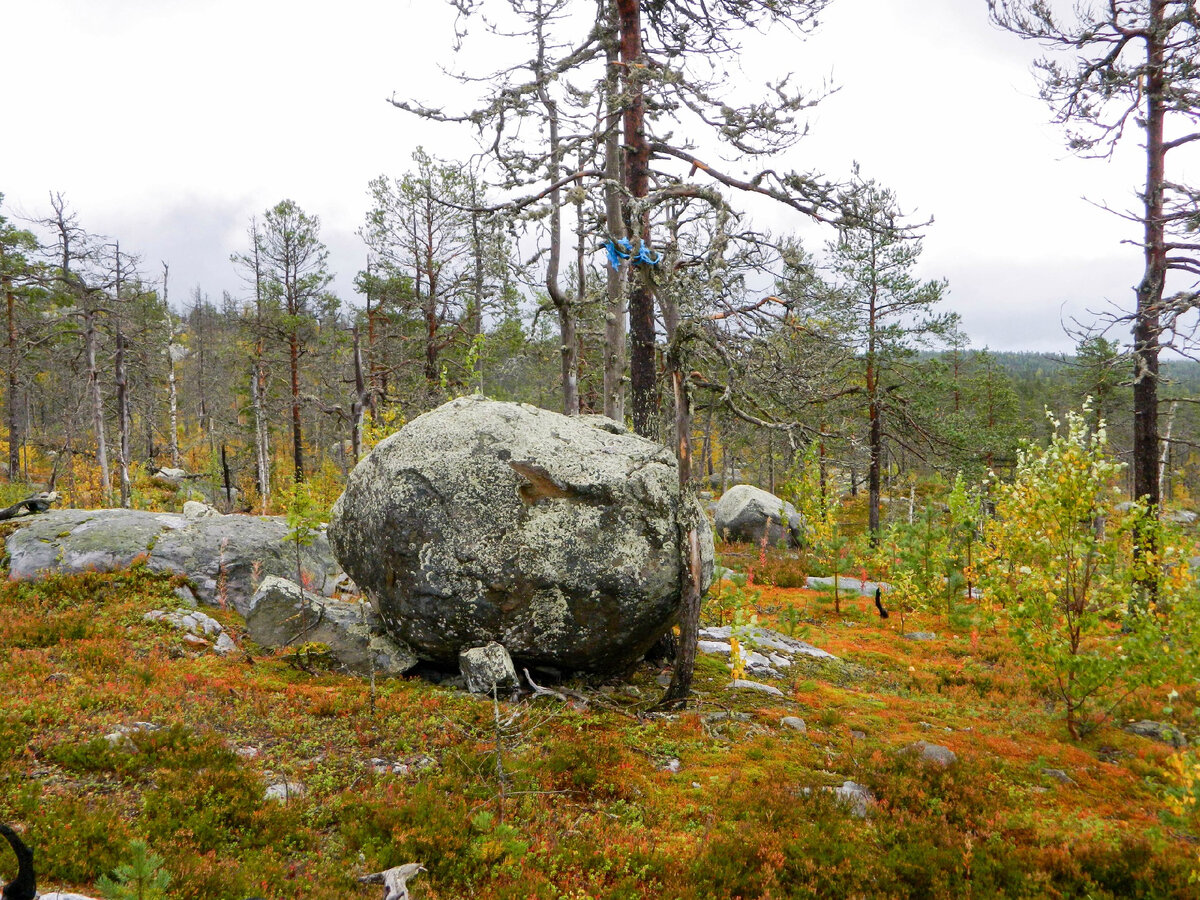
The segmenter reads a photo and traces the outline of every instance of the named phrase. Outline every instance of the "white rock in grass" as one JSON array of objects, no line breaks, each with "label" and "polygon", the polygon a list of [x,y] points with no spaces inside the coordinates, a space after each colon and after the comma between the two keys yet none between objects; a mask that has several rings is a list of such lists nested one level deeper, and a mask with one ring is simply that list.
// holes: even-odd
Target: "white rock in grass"
[{"label": "white rock in grass", "polygon": [[727,689],[733,689],[748,690],[780,697],[784,696],[783,692],[779,689],[771,685],[751,681],[743,679],[735,679],[728,684]]},{"label": "white rock in grass", "polygon": [[835,794],[839,802],[846,806],[852,815],[859,818],[867,817],[876,800],[873,794],[864,786],[847,779],[841,786],[834,788],[826,788]]},{"label": "white rock in grass", "polygon": [[268,785],[264,792],[264,799],[285,803],[290,799],[302,797],[305,792],[303,785],[297,782],[285,780]]}]

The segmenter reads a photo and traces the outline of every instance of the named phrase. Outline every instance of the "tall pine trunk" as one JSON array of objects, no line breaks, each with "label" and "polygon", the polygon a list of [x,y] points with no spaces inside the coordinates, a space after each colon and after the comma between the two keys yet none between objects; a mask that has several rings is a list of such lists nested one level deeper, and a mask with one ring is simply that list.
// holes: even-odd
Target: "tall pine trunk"
[{"label": "tall pine trunk", "polygon": [[[630,232],[648,246],[651,237],[649,211],[637,207],[637,202],[648,196],[650,179],[650,147],[645,128],[644,63],[641,39],[640,0],[617,0],[621,64],[624,75],[624,106],[625,184],[627,193],[637,209],[636,221],[630,220]],[[648,273],[642,268],[632,271],[629,298],[630,348],[630,396],[634,431],[644,437],[653,438],[657,435],[655,402],[656,388],[654,296]]]},{"label": "tall pine trunk", "polygon": [[[1160,503],[1158,471],[1159,444],[1158,421],[1158,393],[1161,307],[1167,269],[1167,254],[1164,226],[1165,142],[1164,22],[1166,15],[1166,0],[1150,0],[1150,26],[1147,30],[1146,116],[1145,121],[1147,168],[1144,202],[1144,276],[1137,289],[1133,337],[1134,382],[1133,389],[1133,497],[1149,506],[1152,519],[1157,519]],[[1159,539],[1152,524],[1138,528],[1135,538],[1135,561],[1149,563],[1139,566],[1138,584],[1149,598],[1157,594],[1158,579],[1154,571]]]},{"label": "tall pine trunk", "polygon": [[129,470],[130,452],[130,421],[128,391],[128,382],[125,361],[126,344],[123,330],[118,323],[116,334],[116,351],[114,360],[116,393],[119,429],[119,456],[118,461],[120,500],[121,508],[129,508],[131,500],[131,486]]},{"label": "tall pine trunk", "polygon": [[[606,266],[607,307],[606,312],[603,372],[604,415],[623,424],[625,416],[625,374],[628,307],[626,293],[628,262],[621,262],[617,268]],[[606,49],[605,99],[607,116],[604,150],[605,180],[605,204],[609,240],[618,241],[627,237],[621,193],[622,180],[620,138],[620,66],[619,48],[615,33],[610,36]]]},{"label": "tall pine trunk", "polygon": [[7,345],[6,350],[8,374],[7,397],[7,415],[9,458],[9,482],[19,479],[21,460],[20,415],[18,401],[19,382],[18,377],[18,330],[16,316],[16,300],[11,277],[7,273],[2,278],[7,310]]},{"label": "tall pine trunk", "polygon": [[291,401],[291,417],[293,450],[294,480],[297,484],[305,481],[303,446],[299,367],[299,334],[293,329],[289,335],[289,350]]}]

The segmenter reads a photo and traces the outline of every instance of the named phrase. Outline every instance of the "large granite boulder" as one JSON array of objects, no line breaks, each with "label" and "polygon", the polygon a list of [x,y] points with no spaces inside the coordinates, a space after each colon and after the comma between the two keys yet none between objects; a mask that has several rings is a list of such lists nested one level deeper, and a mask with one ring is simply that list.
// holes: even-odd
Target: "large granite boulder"
[{"label": "large granite boulder", "polygon": [[714,509],[715,531],[726,541],[761,543],[765,529],[768,544],[773,546],[783,542],[791,546],[799,546],[803,540],[803,520],[792,504],[784,501],[767,491],[750,485],[740,484],[730,488],[721,496]]},{"label": "large granite boulder", "polygon": [[341,565],[376,606],[390,631],[426,659],[456,664],[460,650],[499,641],[518,661],[602,672],[621,667],[641,656],[674,622],[681,598],[683,530],[692,522],[700,529],[705,588],[711,580],[713,538],[696,501],[681,502],[676,463],[669,451],[601,417],[569,417],[532,407],[474,397],[457,400],[419,417],[380,444],[353,470],[346,490],[333,509],[328,538]]},{"label": "large granite boulder", "polygon": [[[244,615],[261,580],[268,575],[296,577],[295,545],[286,539],[288,528],[284,518],[224,515],[192,518],[179,514],[117,509],[85,510],[53,510],[30,518],[6,539],[10,578],[17,580],[35,579],[49,574],[120,570],[141,559],[152,570],[185,575],[199,600],[213,606],[228,605]],[[310,587],[329,595],[344,578],[323,535],[318,535],[310,545],[300,547],[301,568]]]}]

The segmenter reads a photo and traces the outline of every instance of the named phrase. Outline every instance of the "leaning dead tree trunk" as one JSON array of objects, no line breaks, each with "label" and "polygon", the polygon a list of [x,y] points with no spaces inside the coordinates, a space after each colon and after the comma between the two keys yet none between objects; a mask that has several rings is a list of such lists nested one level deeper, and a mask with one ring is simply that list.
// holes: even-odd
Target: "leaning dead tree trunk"
[{"label": "leaning dead tree trunk", "polygon": [[550,246],[546,277],[547,292],[558,314],[560,329],[560,351],[564,414],[572,417],[580,412],[578,385],[579,353],[575,304],[572,297],[562,290],[559,280],[562,251],[562,200],[559,182],[562,171],[563,152],[559,134],[558,104],[547,88],[544,67],[544,48],[539,18],[538,40],[537,85],[539,98],[546,112],[550,150],[549,175],[553,188],[550,194]]},{"label": "leaning dead tree trunk", "polygon": [[269,435],[266,404],[266,377],[264,334],[264,296],[263,274],[260,250],[261,243],[257,227],[257,220],[253,220],[251,225],[252,253],[249,261],[254,281],[255,301],[255,344],[251,387],[255,420],[255,448],[256,478],[263,514],[267,512],[271,492]]},{"label": "leaning dead tree trunk", "polygon": [[118,414],[119,445],[118,460],[120,502],[121,508],[128,508],[131,501],[131,486],[129,468],[131,449],[130,419],[128,393],[128,382],[125,357],[126,345],[121,316],[121,291],[122,279],[120,241],[115,243],[115,282],[113,295],[116,331],[116,346],[114,360],[114,376]]},{"label": "leaning dead tree trunk", "polygon": [[60,499],[56,491],[40,492],[0,510],[0,520],[6,520],[49,510],[50,505]]}]

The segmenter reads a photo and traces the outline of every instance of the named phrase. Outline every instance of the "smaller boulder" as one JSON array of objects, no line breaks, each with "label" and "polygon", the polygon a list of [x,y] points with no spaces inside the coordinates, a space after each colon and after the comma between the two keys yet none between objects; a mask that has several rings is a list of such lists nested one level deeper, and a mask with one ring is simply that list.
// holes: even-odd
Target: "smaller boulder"
[{"label": "smaller boulder", "polygon": [[1188,743],[1187,736],[1169,724],[1147,720],[1129,723],[1124,729],[1127,732],[1167,744],[1176,749],[1184,749]]},{"label": "smaller boulder", "polygon": [[806,581],[806,586],[811,589],[832,591],[836,587],[842,594],[853,593],[873,597],[878,589],[883,595],[891,592],[892,586],[885,582],[865,581],[857,578],[841,575],[843,576],[807,576]]},{"label": "smaller boulder", "polygon": [[133,753],[137,753],[137,748],[130,736],[137,733],[149,733],[161,730],[163,726],[147,722],[135,722],[130,725],[118,725],[115,730],[105,736],[106,741],[115,749]]},{"label": "smaller boulder", "polygon": [[216,639],[214,643],[214,649],[218,654],[227,655],[236,651],[239,649],[235,641],[228,634],[223,632]]},{"label": "smaller boulder", "polygon": [[767,542],[773,546],[782,542],[794,547],[799,546],[803,539],[803,519],[791,504],[762,489],[749,485],[739,484],[728,489],[718,501],[714,513],[716,533],[725,540],[755,543],[761,543],[765,533]]},{"label": "smaller boulder", "polygon": [[937,633],[921,631],[905,633],[903,637],[909,640],[918,641],[930,641],[937,640],[938,636]]},{"label": "smaller boulder", "polygon": [[847,807],[852,815],[859,818],[866,818],[876,803],[876,799],[869,789],[853,781],[847,780],[840,786],[826,789],[834,793],[839,803]]},{"label": "smaller boulder", "polygon": [[264,799],[286,804],[290,799],[302,797],[305,793],[305,787],[300,783],[288,780],[281,780],[266,787],[264,791]]},{"label": "smaller boulder", "polygon": [[905,748],[906,752],[917,754],[923,762],[942,768],[947,768],[957,763],[957,755],[947,747],[923,741],[918,741]]},{"label": "smaller boulder", "polygon": [[190,520],[219,516],[221,513],[213,507],[201,502],[192,500],[188,500],[183,505],[182,512],[185,517]]},{"label": "smaller boulder", "polygon": [[363,601],[347,601],[331,600],[303,590],[295,583],[276,576],[267,576],[251,599],[246,616],[246,627],[251,638],[262,646],[279,647],[298,643],[317,642],[325,644],[343,669],[356,675],[370,675],[373,667],[376,676],[400,676],[417,664],[416,656],[406,645],[382,633],[377,616],[370,604]]},{"label": "smaller boulder", "polygon": [[481,694],[492,694],[494,690],[517,685],[517,677],[511,657],[504,646],[494,641],[484,646],[471,648],[460,652],[458,659],[460,671],[466,682],[468,692]]},{"label": "smaller boulder", "polygon": [[803,734],[807,733],[807,727],[805,721],[801,718],[793,716],[787,716],[780,719],[780,726],[786,728],[799,732]]},{"label": "smaller boulder", "polygon": [[172,488],[177,488],[181,486],[187,478],[187,474],[183,469],[170,467],[157,469],[151,476],[151,481],[161,486]]}]

